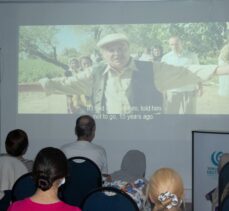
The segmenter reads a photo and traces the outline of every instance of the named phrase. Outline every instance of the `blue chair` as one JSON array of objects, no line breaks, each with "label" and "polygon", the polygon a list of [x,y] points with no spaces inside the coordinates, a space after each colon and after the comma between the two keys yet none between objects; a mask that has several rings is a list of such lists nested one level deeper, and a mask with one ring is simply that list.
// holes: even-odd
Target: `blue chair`
[{"label": "blue chair", "polygon": [[98,189],[91,192],[87,195],[82,203],[82,211],[92,211],[90,210],[97,211],[107,210],[112,211],[139,211],[139,209],[136,203],[135,202],[129,195],[122,191],[116,188],[112,187],[103,187]]},{"label": "blue chair", "polygon": [[66,180],[65,184],[61,186],[59,195],[62,200],[67,203],[71,205],[80,207],[81,204],[84,197],[92,190],[102,186],[102,177],[101,172],[97,165],[91,160],[87,158],[79,156],[77,157],[73,157],[69,159],[68,158],[69,170],[69,176]]},{"label": "blue chair", "polygon": [[11,190],[8,190],[4,191],[4,196],[0,201],[0,210],[3,211],[7,211],[8,208],[11,202]]},{"label": "blue chair", "polygon": [[13,186],[12,191],[12,201],[16,201],[21,200],[28,197],[32,196],[35,192],[37,188],[36,187],[35,182],[33,180],[31,173],[27,173],[18,178],[18,179]]}]

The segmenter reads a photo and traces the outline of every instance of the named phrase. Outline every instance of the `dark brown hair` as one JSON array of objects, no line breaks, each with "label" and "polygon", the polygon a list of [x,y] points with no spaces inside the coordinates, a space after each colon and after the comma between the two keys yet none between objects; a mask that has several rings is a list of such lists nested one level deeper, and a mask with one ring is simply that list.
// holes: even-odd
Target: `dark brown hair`
[{"label": "dark brown hair", "polygon": [[60,150],[56,148],[51,147],[47,147],[47,148],[42,149],[37,155],[34,163],[32,172],[35,183],[37,187],[44,191],[50,189],[54,182],[58,179],[60,179],[66,177],[68,172],[68,168],[67,159],[63,152]]},{"label": "dark brown hair", "polygon": [[20,129],[16,129],[9,132],[6,138],[5,145],[6,151],[9,155],[17,157],[22,155],[26,152],[28,145],[28,137],[25,131],[24,131]]}]

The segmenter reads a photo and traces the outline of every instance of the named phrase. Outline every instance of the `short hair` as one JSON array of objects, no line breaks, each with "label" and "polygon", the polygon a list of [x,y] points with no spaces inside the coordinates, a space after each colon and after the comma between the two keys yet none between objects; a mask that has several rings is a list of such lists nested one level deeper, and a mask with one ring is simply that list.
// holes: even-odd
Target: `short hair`
[{"label": "short hair", "polygon": [[48,147],[41,150],[40,151],[37,155],[35,159],[32,172],[33,178],[37,187],[44,191],[49,190],[57,179],[60,179],[66,177],[68,173],[68,166],[67,159],[63,152],[60,150],[56,148],[50,147]]},{"label": "short hair", "polygon": [[147,195],[150,200],[152,200],[152,202],[155,206],[153,210],[154,211],[168,210],[167,206],[171,205],[172,203],[172,198],[167,198],[163,201],[159,200],[159,196],[164,194],[167,192],[169,192],[177,197],[177,205],[172,206],[169,210],[173,211],[176,210],[180,210],[179,208],[182,202],[184,194],[184,188],[182,179],[180,175],[174,170],[170,168],[162,168],[158,170],[151,176],[151,177],[148,184],[147,191]]},{"label": "short hair", "polygon": [[9,155],[17,157],[23,155],[26,151],[28,147],[28,137],[25,131],[24,131],[20,129],[16,129],[9,132],[6,138],[5,145],[6,151]]},{"label": "short hair", "polygon": [[95,128],[95,121],[91,116],[87,115],[83,115],[81,116],[76,120],[75,133],[78,137],[82,137],[84,136],[88,137],[92,136],[93,133]]}]

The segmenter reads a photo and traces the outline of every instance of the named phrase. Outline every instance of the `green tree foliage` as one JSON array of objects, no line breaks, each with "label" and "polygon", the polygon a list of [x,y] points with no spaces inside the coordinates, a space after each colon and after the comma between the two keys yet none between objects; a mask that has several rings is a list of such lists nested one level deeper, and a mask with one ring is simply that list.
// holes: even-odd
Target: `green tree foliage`
[{"label": "green tree foliage", "polygon": [[33,27],[29,26],[25,26],[20,28],[19,52],[24,53],[21,55],[29,57],[30,58],[39,58],[45,61],[56,65],[57,66],[61,67],[66,70],[68,67],[67,65],[58,60],[57,51],[56,47],[58,43],[57,42],[55,38],[55,36],[58,30],[57,30],[55,26],[39,26]]},{"label": "green tree foliage", "polygon": [[20,72],[19,77],[19,83],[25,83],[36,82],[40,79],[46,77],[51,78],[56,77],[63,76],[63,72],[61,68],[51,63],[49,63],[41,59],[34,59],[30,58],[25,60],[20,60],[19,65]]},{"label": "green tree foliage", "polygon": [[[198,54],[200,60],[202,64],[217,63],[217,59],[221,48],[227,41],[227,36],[228,24],[225,22],[218,22],[214,23],[182,23],[160,24],[125,24],[119,25],[115,24],[111,25],[95,25],[49,26],[24,26],[20,28],[20,43],[19,47],[20,53],[20,81],[23,82],[34,81],[42,77],[47,76],[51,77],[61,75],[61,70],[68,70],[67,62],[70,57],[79,57],[82,55],[91,55],[96,48],[96,44],[104,35],[117,32],[126,34],[128,36],[130,43],[131,54],[135,54],[141,51],[145,48],[149,48],[155,44],[161,44],[165,53],[169,51],[168,39],[172,36],[179,36],[183,41],[185,48]],[[58,43],[57,36],[60,30],[65,27],[66,27],[75,33],[75,40],[78,44],[79,49],[72,47],[65,47],[61,52],[56,50],[63,43]],[[68,35],[67,33],[64,39],[68,39]]]}]

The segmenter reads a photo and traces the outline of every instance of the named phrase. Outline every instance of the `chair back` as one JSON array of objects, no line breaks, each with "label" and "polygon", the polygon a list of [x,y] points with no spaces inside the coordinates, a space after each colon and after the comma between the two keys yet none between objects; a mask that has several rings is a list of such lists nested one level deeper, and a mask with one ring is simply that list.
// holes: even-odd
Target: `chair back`
[{"label": "chair back", "polygon": [[222,199],[222,195],[226,186],[229,182],[229,162],[227,163],[226,163],[220,171],[219,174],[219,181],[218,179],[219,188],[218,186],[219,192],[218,197],[219,209],[221,209]]},{"label": "chair back", "polygon": [[105,210],[114,211],[139,211],[139,209],[136,203],[135,202],[129,195],[122,191],[116,188],[112,187],[103,187],[89,193],[85,198],[82,204],[82,211],[92,211],[90,210],[97,211]]},{"label": "chair back", "polygon": [[8,190],[4,191],[4,195],[3,198],[0,199],[0,210],[3,211],[7,211],[8,207],[10,206],[11,200],[11,190]]},{"label": "chair back", "polygon": [[15,183],[12,189],[12,201],[16,201],[24,199],[31,196],[35,193],[36,189],[36,186],[34,181],[33,180],[32,175],[31,173],[27,173],[18,178],[18,179]]},{"label": "chair back", "polygon": [[69,176],[67,179],[65,184],[61,187],[60,196],[63,201],[71,205],[76,206],[80,206],[84,197],[92,190],[102,186],[102,177],[101,172],[97,165],[91,160],[87,158],[79,156],[77,157],[73,157],[69,159],[68,158],[69,170]]}]

